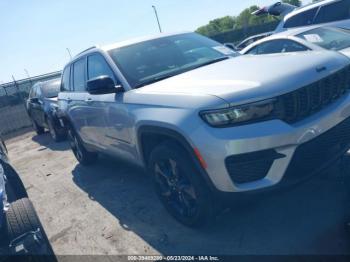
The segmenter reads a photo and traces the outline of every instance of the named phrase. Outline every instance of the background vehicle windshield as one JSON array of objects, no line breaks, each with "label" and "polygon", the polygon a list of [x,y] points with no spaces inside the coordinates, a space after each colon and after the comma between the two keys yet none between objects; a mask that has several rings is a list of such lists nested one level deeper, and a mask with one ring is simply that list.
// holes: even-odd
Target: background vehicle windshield
[{"label": "background vehicle windshield", "polygon": [[115,49],[109,51],[110,55],[132,87],[136,88],[149,83],[158,81],[167,77],[182,73],[198,67],[206,65],[206,64],[224,59],[230,56],[235,56],[239,54],[235,52],[217,42],[194,33],[186,33],[147,41]]},{"label": "background vehicle windshield", "polygon": [[297,37],[301,38],[307,41],[317,45],[323,48],[331,50],[339,50],[344,49],[350,47],[350,35],[348,31],[347,30],[331,28],[315,28],[317,29],[310,30],[301,34],[297,35]]},{"label": "background vehicle windshield", "polygon": [[42,88],[43,96],[47,98],[52,98],[57,97],[60,91],[60,80],[53,80],[53,81],[43,84]]}]

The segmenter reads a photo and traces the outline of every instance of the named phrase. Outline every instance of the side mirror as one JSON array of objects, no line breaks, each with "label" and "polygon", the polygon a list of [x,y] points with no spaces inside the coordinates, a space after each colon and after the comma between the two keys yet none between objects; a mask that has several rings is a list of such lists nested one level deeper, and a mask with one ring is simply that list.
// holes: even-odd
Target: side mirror
[{"label": "side mirror", "polygon": [[119,92],[120,88],[117,88],[113,80],[109,76],[103,75],[105,76],[100,76],[89,80],[88,82],[87,80],[87,92],[91,94],[107,94]]},{"label": "side mirror", "polygon": [[234,44],[230,43],[224,43],[224,46],[234,51],[238,51]]}]

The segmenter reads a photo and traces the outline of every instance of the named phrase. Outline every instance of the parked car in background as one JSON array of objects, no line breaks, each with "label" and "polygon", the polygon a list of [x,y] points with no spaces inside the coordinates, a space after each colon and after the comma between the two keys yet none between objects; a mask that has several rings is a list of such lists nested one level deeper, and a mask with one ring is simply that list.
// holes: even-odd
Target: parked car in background
[{"label": "parked car in background", "polygon": [[65,129],[60,124],[56,114],[58,106],[57,98],[60,90],[60,79],[56,79],[43,82],[39,82],[34,85],[30,90],[29,97],[26,104],[28,114],[32,122],[33,126],[35,130],[38,135],[43,134],[46,128],[48,129],[52,138],[57,142],[62,140],[66,138],[67,133]]},{"label": "parked car in background", "polygon": [[292,10],[282,18],[282,20],[276,28],[275,33],[287,30],[292,28],[319,24],[331,26],[336,26],[342,28],[350,29],[350,0],[325,0],[306,5]]},{"label": "parked car in background", "polygon": [[273,32],[268,32],[264,33],[251,36],[241,42],[236,46],[235,47],[236,51],[239,51],[243,49],[249,45],[259,40],[269,36],[272,35]]},{"label": "parked car in background", "polygon": [[[259,57],[239,55],[219,43],[194,33],[162,34],[157,36],[128,41],[101,48],[93,47],[79,54],[68,63],[63,70],[61,90],[59,97],[60,116],[68,129],[72,151],[81,165],[90,165],[97,159],[98,152],[125,159],[148,170],[152,177],[157,195],[165,207],[174,218],[188,226],[197,226],[209,223],[218,211],[222,202],[216,199],[230,193],[235,195],[299,182],[326,168],[346,152],[350,146],[350,95],[350,66],[348,58],[336,52],[326,51],[318,53],[305,52],[288,55],[263,56]],[[339,76],[340,80],[329,86],[325,84]]]},{"label": "parked car in background", "polygon": [[0,136],[0,258],[2,259],[8,256],[11,261],[10,255],[22,255],[29,259],[27,256],[31,256],[32,262],[39,258],[39,260],[44,258],[39,256],[46,256],[45,260],[52,261],[56,261],[53,251],[43,228],[31,202],[28,198],[25,188],[18,174],[10,164],[8,160],[6,145]]},{"label": "parked car in background", "polygon": [[334,27],[326,27],[313,26],[307,27],[293,29],[277,34],[271,36],[252,44],[240,52],[243,54],[260,55],[265,54],[310,51],[316,51],[329,50],[338,51],[350,57],[350,31]]}]

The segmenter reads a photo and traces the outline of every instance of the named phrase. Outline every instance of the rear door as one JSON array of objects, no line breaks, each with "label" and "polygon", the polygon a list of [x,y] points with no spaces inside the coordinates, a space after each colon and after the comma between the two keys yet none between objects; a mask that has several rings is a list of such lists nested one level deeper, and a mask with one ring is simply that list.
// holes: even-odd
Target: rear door
[{"label": "rear door", "polygon": [[29,110],[31,117],[35,122],[41,126],[40,113],[41,101],[39,100],[38,91],[40,89],[40,85],[38,84],[33,87],[33,88],[30,100],[29,101]]},{"label": "rear door", "polygon": [[45,119],[44,104],[44,99],[42,89],[42,85],[41,85],[39,86],[38,86],[36,94],[38,99],[37,115],[38,121],[37,119],[39,125],[43,127],[46,127]]}]

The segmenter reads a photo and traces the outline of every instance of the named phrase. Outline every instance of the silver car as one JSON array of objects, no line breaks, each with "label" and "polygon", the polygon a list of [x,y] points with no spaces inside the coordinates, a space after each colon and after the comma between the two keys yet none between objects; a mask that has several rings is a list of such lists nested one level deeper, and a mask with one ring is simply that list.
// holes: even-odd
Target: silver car
[{"label": "silver car", "polygon": [[350,74],[349,59],[339,53],[330,51],[297,53],[292,55],[256,56],[242,56],[214,41],[194,33],[166,34],[119,43],[105,47],[93,47],[79,54],[64,68],[59,103],[60,120],[68,127],[71,147],[80,164],[87,165],[96,161],[98,152],[125,159],[137,165],[147,168],[152,176],[157,194],[168,211],[179,221],[188,226],[198,226],[207,223],[215,216],[219,206],[218,197],[269,188],[273,186],[294,184],[325,168],[339,157],[349,148],[350,136]]},{"label": "silver car", "polygon": [[319,25],[336,26],[342,28],[350,29],[350,0],[324,0],[313,3],[297,8],[293,9],[288,7],[281,11],[283,13],[281,21],[275,30],[275,33],[281,32],[293,28],[306,26],[311,25]]}]

